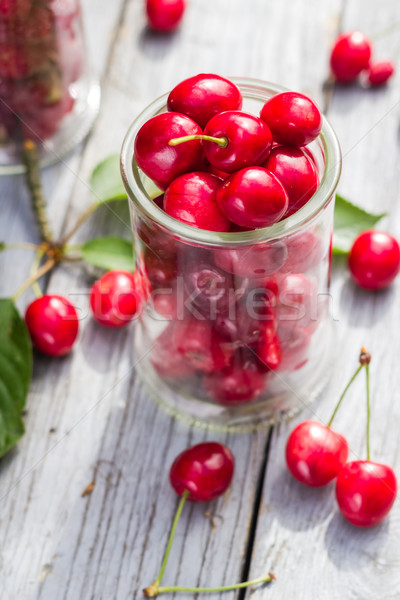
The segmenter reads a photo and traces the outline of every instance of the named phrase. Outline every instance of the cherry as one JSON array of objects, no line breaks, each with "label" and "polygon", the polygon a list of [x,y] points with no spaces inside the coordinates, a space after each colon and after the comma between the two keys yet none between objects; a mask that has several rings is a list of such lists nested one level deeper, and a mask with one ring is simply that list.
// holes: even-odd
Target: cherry
[{"label": "cherry", "polygon": [[239,111],[226,111],[214,116],[207,124],[204,130],[204,134],[197,137],[189,136],[172,139],[170,145],[175,146],[194,139],[202,139],[206,158],[213,166],[225,172],[232,173],[246,167],[262,164],[269,155],[272,145],[272,137],[268,126],[259,118],[253,115]]},{"label": "cherry", "polygon": [[273,148],[266,162],[263,166],[274,174],[282,184],[288,195],[289,202],[287,211],[284,216],[286,218],[304,206],[318,188],[319,181],[317,171],[315,165],[301,149],[285,146],[279,146]]},{"label": "cherry", "polygon": [[370,63],[368,68],[367,79],[369,83],[372,87],[375,87],[383,85],[391,78],[394,73],[395,69],[394,64],[390,61],[382,61],[378,62],[374,62]]},{"label": "cherry", "polygon": [[182,354],[171,341],[173,339],[176,323],[172,321],[156,339],[152,348],[151,357],[151,363],[158,374],[162,377],[168,379],[182,379],[194,375],[196,371],[185,359]]},{"label": "cherry", "polygon": [[285,264],[281,266],[280,272],[285,273],[289,272],[296,273],[302,273],[318,265],[323,255],[323,247],[321,239],[317,234],[311,231],[305,231],[285,238],[288,255]]},{"label": "cherry", "polygon": [[181,21],[185,10],[185,0],[146,0],[146,12],[148,23],[153,30],[160,32],[170,32],[176,29]]},{"label": "cherry", "polygon": [[201,128],[192,120],[188,117],[174,112],[167,112],[155,116],[148,120],[140,129],[135,139],[134,154],[138,165],[147,176],[151,179],[163,190],[178,176],[191,171],[201,169],[203,161],[203,153],[201,144],[198,140],[194,139],[181,146],[172,148],[168,144],[171,138],[186,136],[198,135],[202,133]]},{"label": "cherry", "polygon": [[372,52],[372,46],[370,40],[362,33],[358,31],[353,31],[340,34],[337,38],[331,51],[330,64],[332,72],[338,82],[343,83],[348,83],[355,80],[361,72],[368,67]]},{"label": "cherry", "polygon": [[315,420],[307,420],[300,423],[290,434],[286,447],[286,461],[290,472],[299,482],[312,487],[318,487],[326,485],[335,478],[346,461],[348,456],[348,444],[344,437],[330,428]]},{"label": "cherry", "polygon": [[264,369],[275,371],[279,368],[282,358],[282,352],[280,339],[276,329],[275,323],[270,321],[262,322],[262,326],[259,331],[259,340],[256,349],[256,355]]},{"label": "cherry", "polygon": [[146,277],[150,284],[152,289],[168,287],[176,278],[177,274],[177,266],[175,257],[161,252],[153,252],[150,247],[146,247],[143,254],[144,272]]},{"label": "cherry", "polygon": [[315,140],[321,131],[322,123],[322,116],[316,104],[308,97],[302,94],[295,92],[284,92],[271,97],[264,105],[260,113],[261,119],[270,127],[274,141],[280,144],[299,147],[306,145]]},{"label": "cherry", "polygon": [[174,329],[172,342],[183,356],[190,366],[197,370],[208,372],[218,371],[226,366],[231,362],[233,355],[233,348],[225,339],[212,328],[210,322],[197,320],[191,317],[186,320],[176,322]]},{"label": "cherry", "polygon": [[43,353],[52,356],[63,356],[70,352],[78,334],[78,316],[76,310],[69,300],[63,296],[59,295],[45,295],[31,302],[26,310],[25,321],[34,345]]},{"label": "cherry", "polygon": [[158,290],[153,291],[151,296],[154,308],[156,312],[167,320],[176,319],[178,318],[179,310],[177,293],[174,285],[170,287],[171,288]]},{"label": "cherry", "polygon": [[308,351],[311,340],[311,334],[309,330],[297,326],[296,322],[292,322],[280,323],[278,329],[278,333],[281,344],[281,359],[278,370],[280,372],[292,372],[301,368],[307,363],[308,357]]},{"label": "cherry", "polygon": [[374,526],[382,522],[389,512],[396,498],[397,490],[397,480],[392,468],[386,465],[366,460],[355,460],[344,465],[338,474],[336,485],[336,496],[340,511],[347,521],[358,527],[367,527]]},{"label": "cherry", "polygon": [[277,178],[269,171],[261,167],[249,167],[235,173],[225,180],[218,190],[217,197],[218,204],[223,213],[232,221],[241,226],[257,228],[267,226],[279,221],[286,211],[288,204],[288,197],[284,188]]},{"label": "cherry", "polygon": [[93,285],[90,292],[90,305],[93,316],[97,322],[105,326],[115,328],[126,326],[139,312],[141,307],[142,289],[141,279],[138,272],[132,273],[120,270],[114,270],[106,273],[98,280]]},{"label": "cherry", "polygon": [[203,129],[210,119],[214,116],[224,111],[236,110],[240,110],[242,106],[242,96],[238,87],[231,81],[215,74],[198,74],[179,83],[169,94],[167,104],[168,110],[178,112],[186,115],[198,123]]},{"label": "cherry", "polygon": [[277,314],[279,322],[291,322],[300,327],[312,327],[317,320],[317,287],[314,281],[301,274],[289,273],[283,278],[279,280],[279,303],[277,309]]},{"label": "cherry", "polygon": [[373,230],[367,230],[359,235],[354,242],[349,255],[349,266],[350,272],[356,284],[363,288],[370,290],[379,290],[388,286],[392,283],[400,269],[400,248],[396,239],[388,233],[381,232]]},{"label": "cherry", "polygon": [[190,300],[193,306],[197,307],[201,313],[211,319],[215,319],[217,314],[223,314],[230,310],[228,309],[242,298],[248,287],[248,279],[236,278],[231,274],[225,272],[209,262],[199,262],[197,258],[193,258],[186,263],[184,276],[186,289],[189,295]]},{"label": "cherry", "polygon": [[191,226],[201,229],[226,232],[230,230],[230,223],[228,219],[221,210],[217,202],[217,193],[221,184],[221,180],[215,176],[208,173],[200,172],[194,172],[179,176],[170,184],[165,193],[164,198],[164,209],[171,216]]},{"label": "cherry", "polygon": [[203,442],[187,449],[177,456],[170,468],[170,483],[177,494],[181,497],[186,489],[190,492],[186,499],[192,502],[208,502],[215,499],[224,493],[230,485],[234,470],[234,456],[226,446],[216,442]]},{"label": "cherry", "polygon": [[265,391],[267,380],[266,375],[257,366],[254,362],[247,360],[244,363],[235,361],[233,364],[219,371],[204,376],[204,386],[209,396],[217,403],[227,406],[233,406],[246,404],[254,401]]},{"label": "cherry", "polygon": [[286,246],[284,242],[279,240],[275,242],[255,244],[238,248],[219,248],[214,251],[214,259],[216,264],[221,268],[228,272],[242,277],[259,278],[264,278],[280,270],[285,263],[288,254]]}]

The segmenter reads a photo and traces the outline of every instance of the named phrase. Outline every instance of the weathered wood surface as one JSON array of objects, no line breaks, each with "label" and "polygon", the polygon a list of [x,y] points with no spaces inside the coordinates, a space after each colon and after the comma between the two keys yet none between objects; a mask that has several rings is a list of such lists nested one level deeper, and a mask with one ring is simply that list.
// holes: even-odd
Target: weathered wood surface
[{"label": "weathered wood surface", "polygon": [[[247,593],[276,599],[309,598],[388,600],[400,597],[399,514],[397,504],[388,522],[373,531],[355,531],[338,517],[332,490],[306,491],[289,478],[283,465],[283,449],[291,423],[274,429],[269,451],[253,551],[249,546],[254,503],[258,484],[264,476],[268,431],[250,435],[229,436],[192,429],[172,419],[155,406],[135,380],[130,331],[111,332],[97,327],[87,316],[87,292],[92,278],[76,265],[58,269],[50,278],[48,290],[69,295],[82,311],[82,335],[72,355],[60,361],[37,357],[26,417],[27,435],[1,463],[0,560],[0,597],[5,600],[108,599],[123,600],[141,596],[141,588],[151,582],[158,569],[176,502],[167,480],[169,464],[179,450],[201,439],[219,439],[228,443],[237,458],[235,481],[229,495],[210,506],[186,507],[165,578],[165,583],[209,585],[226,584],[240,579],[249,552],[251,556],[251,577],[273,570],[278,578],[271,586]],[[334,91],[332,96],[322,94],[330,43],[339,28],[359,28],[372,35],[391,26],[399,16],[395,2],[384,1],[378,14],[373,1],[261,0],[190,1],[182,28],[173,36],[157,36],[146,30],[141,0],[91,3],[83,2],[90,50],[103,81],[103,100],[100,116],[88,141],[63,163],[45,171],[44,177],[54,231],[66,231],[92,199],[87,180],[93,166],[112,151],[118,151],[128,124],[149,101],[186,76],[201,71],[264,78],[308,93],[324,104],[341,140],[345,158],[340,191],[361,205],[378,210],[390,210],[389,229],[400,236],[398,164],[398,77],[386,89],[373,92],[354,87]],[[353,367],[362,342],[374,352],[372,450],[376,459],[400,466],[396,426],[399,420],[397,355],[399,314],[398,283],[392,290],[374,296],[355,290],[341,264],[335,267],[332,294],[339,352],[335,375],[320,402],[310,412],[326,420],[333,402]],[[21,177],[0,179],[1,208],[0,239],[35,241],[36,232]],[[363,382],[359,381],[337,419],[337,429],[347,432],[353,456],[364,456]],[[1,256],[1,294],[11,294],[26,277],[33,256],[17,252]],[[113,205],[114,219],[106,207],[89,222],[81,237],[112,232],[130,236],[127,210]],[[376,41],[378,54],[399,58],[398,36],[394,33]],[[203,514],[208,510],[217,517],[215,532]],[[82,499],[81,492],[95,478],[94,492]]]}]

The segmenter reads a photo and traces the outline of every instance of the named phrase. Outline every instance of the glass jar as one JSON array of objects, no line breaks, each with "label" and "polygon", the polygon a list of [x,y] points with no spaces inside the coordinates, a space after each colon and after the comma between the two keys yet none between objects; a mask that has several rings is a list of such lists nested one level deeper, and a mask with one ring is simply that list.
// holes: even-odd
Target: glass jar
[{"label": "glass jar", "polygon": [[[137,166],[134,157],[134,140],[139,129],[148,118],[166,110],[167,94],[152,103],[132,124],[123,143],[121,162],[122,175],[129,199],[137,266],[145,282],[147,304],[135,328],[135,355],[137,371],[153,397],[169,411],[194,423],[215,428],[242,431],[268,425],[293,415],[316,398],[326,383],[331,372],[333,345],[332,321],[329,315],[329,289],[334,202],[334,192],[340,175],[341,163],[340,149],[333,130],[324,118],[320,136],[306,148],[319,173],[320,185],[306,205],[289,217],[271,226],[250,231],[221,233],[196,229],[169,216],[160,207],[159,191]],[[264,102],[273,95],[287,90],[273,84],[247,79],[233,79],[241,90],[244,100],[243,110],[258,114]]]},{"label": "glass jar", "polygon": [[23,139],[33,139],[38,145],[42,166],[56,162],[82,140],[88,132],[98,112],[100,99],[100,86],[92,76],[88,67],[79,0],[0,0],[0,173],[16,173],[24,170],[21,158],[21,143]]}]

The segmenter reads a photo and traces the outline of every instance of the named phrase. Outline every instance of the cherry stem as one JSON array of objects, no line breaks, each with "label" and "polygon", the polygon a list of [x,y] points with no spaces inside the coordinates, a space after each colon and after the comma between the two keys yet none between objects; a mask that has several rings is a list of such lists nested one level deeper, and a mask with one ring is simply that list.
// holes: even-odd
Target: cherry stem
[{"label": "cherry stem", "polygon": [[218,138],[216,137],[205,135],[190,135],[172,139],[167,143],[172,146],[175,146],[188,141],[197,140],[208,141],[216,143],[219,147],[223,148],[227,147],[228,143],[228,139],[225,137]]},{"label": "cherry stem", "polygon": [[60,245],[65,245],[67,241],[69,241],[78,230],[83,224],[92,214],[96,209],[104,203],[99,201],[90,205],[81,215],[78,219],[75,224],[72,228],[61,240]]},{"label": "cherry stem", "polygon": [[50,259],[43,265],[38,269],[36,273],[27,280],[17,291],[13,296],[12,299],[14,302],[34,283],[41,277],[46,273],[52,269],[56,263],[55,259]]},{"label": "cherry stem", "polygon": [[39,157],[36,144],[31,139],[25,139],[23,145],[23,158],[26,169],[26,181],[30,194],[33,209],[41,238],[44,242],[53,242],[53,237],[47,217],[46,210],[46,203],[43,191],[40,170]]},{"label": "cherry stem", "polygon": [[26,243],[13,243],[9,244],[5,243],[4,244],[0,244],[0,251],[11,250],[37,250],[41,247],[40,246],[36,244]]},{"label": "cherry stem", "polygon": [[170,553],[176,530],[183,508],[188,497],[190,492],[186,489],[184,491],[179,503],[172,525],[166,548],[163,560],[161,566],[160,571],[154,583],[158,585],[161,583],[161,580],[165,571]]},{"label": "cherry stem", "polygon": [[367,415],[366,434],[367,456],[367,460],[370,461],[370,387],[369,368],[369,364],[365,365],[366,371],[366,386],[367,408]]},{"label": "cherry stem", "polygon": [[245,588],[262,583],[270,582],[276,578],[271,572],[268,575],[260,578],[249,581],[239,583],[231,585],[212,588],[204,588],[198,587],[190,588],[175,586],[159,587],[158,594],[170,592],[176,592],[199,593],[208,593],[228,591]]},{"label": "cherry stem", "polygon": [[355,372],[350,379],[345,388],[338,401],[331,417],[326,427],[330,427],[334,419],[343,399],[351,385],[363,367],[365,365],[361,364],[360,364]]},{"label": "cherry stem", "polygon": [[[36,255],[31,267],[30,275],[33,276],[37,273],[41,261],[45,252],[43,249],[37,251]],[[37,281],[32,282],[32,288],[38,298],[42,296],[43,296],[42,290],[41,289]]]}]

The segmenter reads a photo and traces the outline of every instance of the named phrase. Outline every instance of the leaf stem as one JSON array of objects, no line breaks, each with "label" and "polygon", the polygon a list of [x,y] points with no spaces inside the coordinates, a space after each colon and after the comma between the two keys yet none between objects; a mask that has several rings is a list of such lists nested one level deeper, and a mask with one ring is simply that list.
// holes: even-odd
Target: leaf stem
[{"label": "leaf stem", "polygon": [[231,585],[211,588],[203,588],[199,587],[189,588],[184,587],[174,586],[159,587],[158,594],[170,592],[204,593],[208,593],[228,591],[245,588],[262,583],[270,582],[276,578],[271,572],[268,575],[260,578],[249,581],[239,583]]},{"label": "leaf stem", "polygon": [[211,136],[200,134],[202,135],[190,135],[177,138],[172,138],[174,139],[169,140],[168,145],[175,146],[185,142],[196,140],[208,141],[216,143],[219,147],[223,148],[227,147],[228,143],[228,139],[223,136],[219,138]]},{"label": "leaf stem", "polygon": [[12,298],[14,302],[36,281],[46,273],[52,269],[56,263],[55,259],[50,259],[43,265],[38,269],[36,273],[29,278],[17,291]]},{"label": "leaf stem", "polygon": [[338,401],[331,417],[327,425],[327,427],[331,427],[333,421],[340,406],[345,395],[353,382],[363,367],[365,365],[361,364],[360,364],[350,379],[342,393]]},{"label": "leaf stem", "polygon": [[367,364],[366,367],[366,386],[367,408],[367,414],[366,435],[367,455],[367,459],[369,462],[370,458],[370,387],[369,368],[369,364]]},{"label": "leaf stem", "polygon": [[65,235],[59,245],[65,245],[67,241],[73,237],[73,236],[83,224],[90,215],[103,203],[101,202],[97,202],[90,205],[87,210],[83,212],[74,225],[70,231]]},{"label": "leaf stem", "polygon": [[53,237],[47,217],[46,210],[46,203],[43,191],[40,172],[39,158],[36,145],[31,139],[25,139],[23,145],[23,158],[26,168],[26,178],[27,186],[29,190],[33,209],[41,238],[44,242],[53,242]]}]

